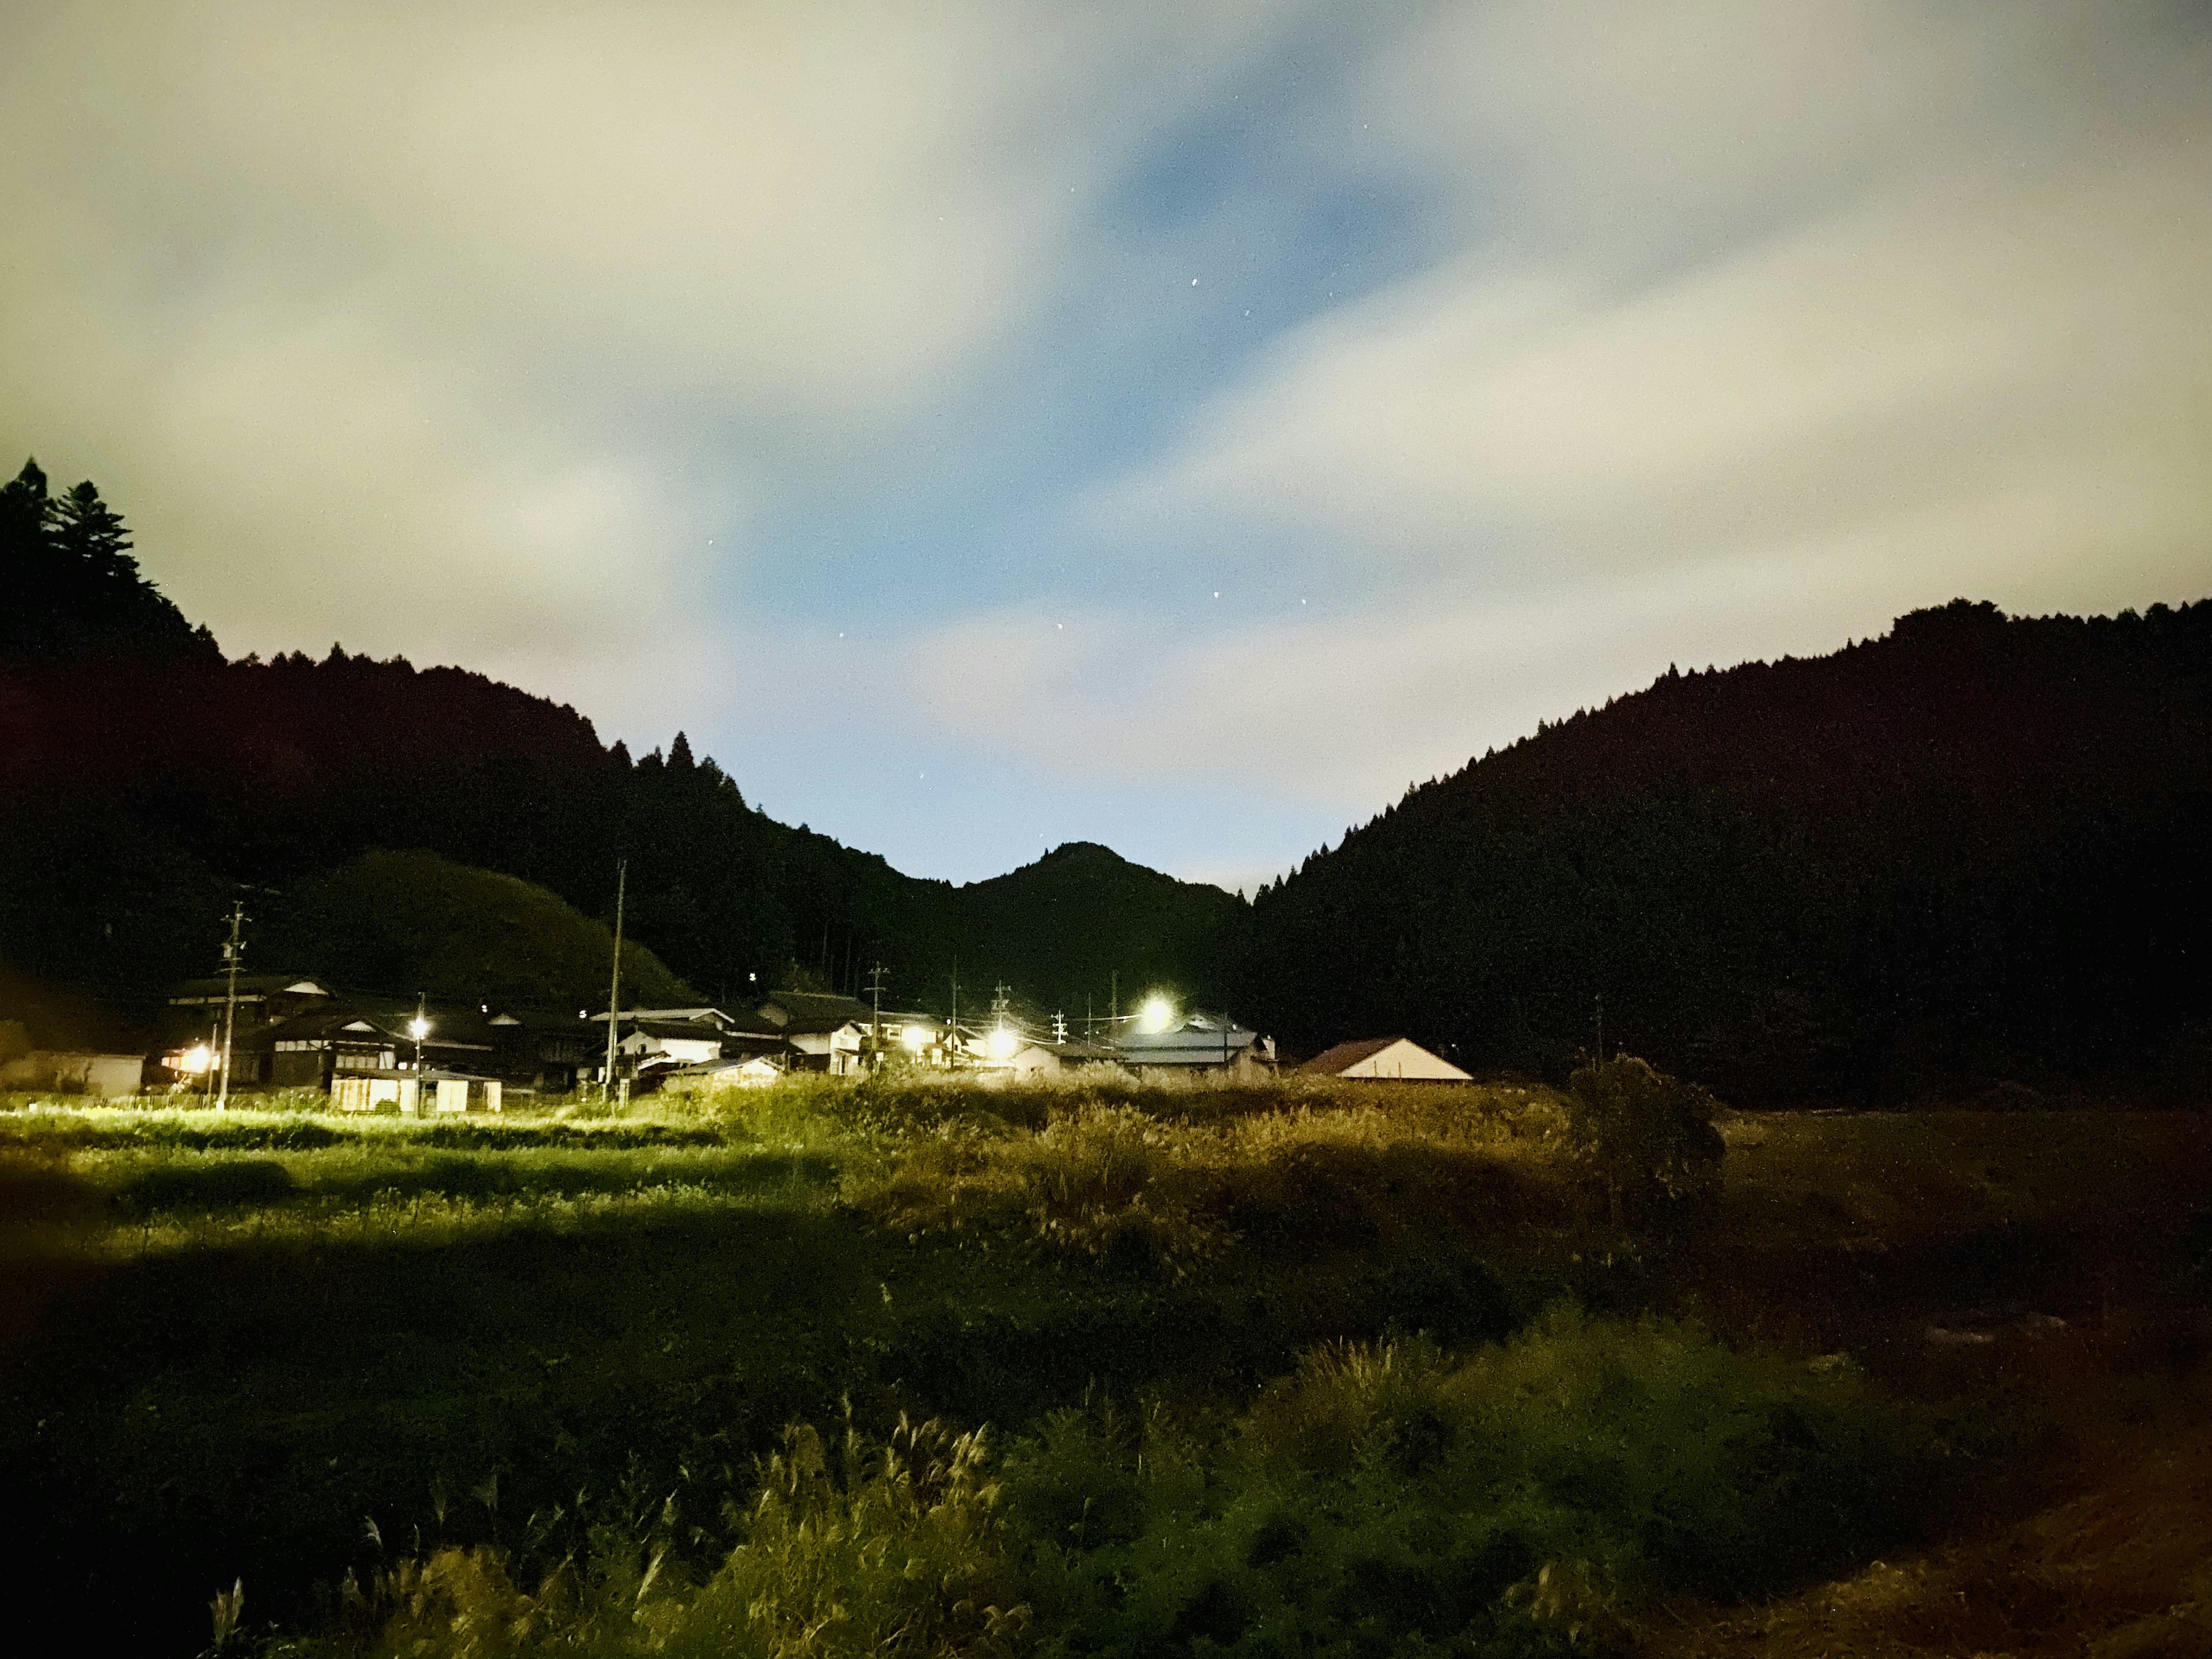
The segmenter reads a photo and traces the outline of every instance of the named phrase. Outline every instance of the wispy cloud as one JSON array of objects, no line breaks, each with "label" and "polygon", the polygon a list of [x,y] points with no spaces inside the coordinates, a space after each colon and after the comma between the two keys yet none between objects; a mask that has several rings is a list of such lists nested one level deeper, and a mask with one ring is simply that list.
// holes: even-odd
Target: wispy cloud
[{"label": "wispy cloud", "polygon": [[1194,766],[1242,744],[1281,743],[1286,783],[1371,790],[1385,756],[1419,773],[1701,647],[1724,659],[1835,643],[1908,606],[1969,591],[2023,609],[2112,606],[2196,592],[2212,574],[2212,160],[2203,128],[2205,42],[2153,16],[2059,7],[1929,18],[1908,6],[1825,9],[1809,40],[1802,12],[1713,4],[1667,9],[1472,7],[1408,38],[1364,82],[1417,166],[1458,178],[1468,240],[1452,259],[1298,329],[1197,414],[1170,454],[1103,489],[1089,509],[1119,533],[1186,547],[1272,536],[1304,588],[1359,592],[1356,614],[1176,642],[1169,695],[1204,701],[1228,742],[1191,745]]}]

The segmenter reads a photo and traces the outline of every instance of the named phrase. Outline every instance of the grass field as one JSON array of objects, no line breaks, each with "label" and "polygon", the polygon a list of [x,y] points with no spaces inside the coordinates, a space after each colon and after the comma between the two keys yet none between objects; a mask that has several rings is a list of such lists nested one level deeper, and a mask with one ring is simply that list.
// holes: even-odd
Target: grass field
[{"label": "grass field", "polygon": [[2151,1434],[2180,1444],[2200,1422],[2210,1137],[2194,1115],[2102,1113],[1826,1115],[1727,1119],[1723,1187],[1698,1212],[1659,1231],[1618,1231],[1566,1146],[1560,1097],[1541,1089],[1013,1090],[822,1083],[604,1119],[527,1115],[443,1124],[280,1113],[0,1109],[0,1468],[33,1502],[33,1635],[185,1654],[208,1647],[210,1595],[244,1581],[238,1644],[339,1651],[1542,1652],[1647,1646],[1696,1629],[1720,1648],[1755,1607],[1782,1632],[1807,1589],[2082,1501]]}]

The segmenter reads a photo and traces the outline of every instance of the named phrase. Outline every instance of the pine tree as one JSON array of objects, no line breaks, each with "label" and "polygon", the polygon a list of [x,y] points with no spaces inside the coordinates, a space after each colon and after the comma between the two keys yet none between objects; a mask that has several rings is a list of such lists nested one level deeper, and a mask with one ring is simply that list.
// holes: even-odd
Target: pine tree
[{"label": "pine tree", "polygon": [[32,647],[44,637],[56,601],[52,590],[56,569],[47,545],[47,520],[50,505],[46,477],[33,459],[29,459],[15,478],[0,488],[0,592],[7,594],[11,603],[0,609],[0,650],[15,651]]},{"label": "pine tree", "polygon": [[121,517],[105,503],[94,485],[88,480],[81,482],[47,507],[48,543],[76,564],[89,590],[104,598],[135,590],[142,581],[127,527]]},{"label": "pine tree", "polygon": [[221,652],[204,627],[198,629],[140,573],[127,526],[87,480],[58,497],[51,495],[44,471],[31,459],[14,481],[0,488],[0,588],[11,602],[0,614],[0,652],[35,657],[69,658],[114,651],[222,661]]}]

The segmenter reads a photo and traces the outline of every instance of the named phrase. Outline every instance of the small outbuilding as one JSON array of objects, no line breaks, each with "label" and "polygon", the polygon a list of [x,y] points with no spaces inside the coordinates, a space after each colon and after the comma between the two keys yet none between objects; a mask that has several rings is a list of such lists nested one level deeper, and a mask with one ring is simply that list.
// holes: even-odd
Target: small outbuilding
[{"label": "small outbuilding", "polygon": [[145,1061],[142,1054],[70,1050],[33,1049],[0,1060],[0,1089],[44,1091],[96,1097],[131,1096],[140,1091]]},{"label": "small outbuilding", "polygon": [[779,1081],[787,1074],[782,1059],[758,1054],[671,1068],[659,1074],[659,1087],[666,1091],[680,1093],[702,1092],[731,1088],[765,1087]]},{"label": "small outbuilding", "polygon": [[1297,1068],[1303,1073],[1351,1079],[1421,1081],[1471,1083],[1471,1074],[1403,1036],[1387,1036],[1339,1043]]}]

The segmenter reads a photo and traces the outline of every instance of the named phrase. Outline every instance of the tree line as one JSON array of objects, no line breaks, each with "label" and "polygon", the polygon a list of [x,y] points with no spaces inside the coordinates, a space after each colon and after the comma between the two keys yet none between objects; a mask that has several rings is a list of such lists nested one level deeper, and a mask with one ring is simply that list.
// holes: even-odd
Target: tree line
[{"label": "tree line", "polygon": [[1902,617],[1887,635],[1822,658],[1663,676],[1647,690],[1565,720],[1410,794],[1255,897],[1243,972],[1256,1011],[1294,1042],[1405,1028],[1477,1065],[1562,1075],[1579,1054],[1625,1048],[1741,1098],[1892,1097],[1927,1089],[2122,1075],[2204,1060],[2212,887],[2212,602],[2098,619],[2007,619],[1991,605],[1962,601]]},{"label": "tree line", "polygon": [[627,928],[706,996],[741,1004],[788,980],[858,994],[880,962],[888,1005],[945,1009],[957,974],[970,1007],[1010,981],[1034,1014],[1078,1011],[1092,987],[1102,1014],[1113,975],[1210,991],[1223,931],[1243,910],[1235,897],[1140,869],[1100,848],[1067,848],[1026,872],[964,889],[902,875],[881,858],[761,813],[714,759],[696,757],[685,734],[640,758],[599,738],[578,712],[464,670],[346,653],[227,660],[205,628],[194,628],[137,568],[127,527],[88,482],[56,500],[34,462],[0,496],[0,585],[30,599],[8,612],[0,658],[0,959],[21,973],[143,1009],[173,979],[210,970],[216,919],[240,888],[271,904],[301,878],[375,848],[418,848],[544,885],[589,915],[612,921],[617,860],[628,861]]}]

